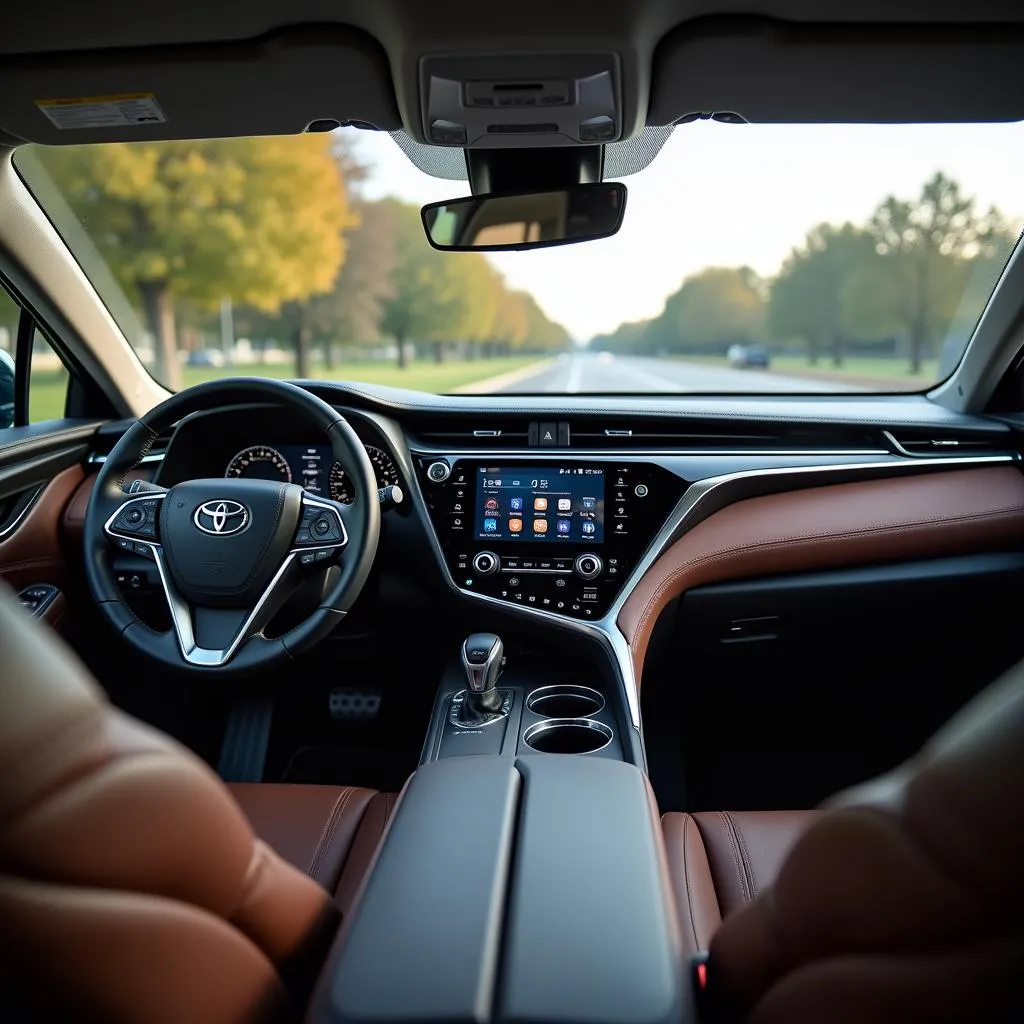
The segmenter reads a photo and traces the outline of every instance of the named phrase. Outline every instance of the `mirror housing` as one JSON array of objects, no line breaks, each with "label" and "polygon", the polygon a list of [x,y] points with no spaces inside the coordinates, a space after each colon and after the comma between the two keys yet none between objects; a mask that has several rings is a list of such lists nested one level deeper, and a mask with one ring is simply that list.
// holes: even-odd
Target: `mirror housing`
[{"label": "mirror housing", "polygon": [[627,194],[623,183],[602,183],[571,184],[565,188],[518,193],[492,193],[453,199],[424,206],[421,213],[427,237],[433,247],[443,251],[489,251],[526,250],[594,240],[614,235],[621,227]]}]

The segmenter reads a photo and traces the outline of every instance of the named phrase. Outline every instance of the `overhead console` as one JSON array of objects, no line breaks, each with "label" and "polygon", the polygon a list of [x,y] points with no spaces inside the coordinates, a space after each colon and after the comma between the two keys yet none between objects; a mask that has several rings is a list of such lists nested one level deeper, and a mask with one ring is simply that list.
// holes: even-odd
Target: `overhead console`
[{"label": "overhead console", "polygon": [[583,55],[560,54],[525,56],[426,56],[419,62],[424,140],[439,146],[504,148],[528,145],[532,147],[605,144],[620,139],[624,135],[619,63],[615,54]]},{"label": "overhead console", "polygon": [[602,619],[683,492],[685,482],[658,466],[643,462],[600,460],[577,461],[567,456],[459,458],[419,457],[417,467],[426,503],[450,575],[458,588],[506,602],[584,620]]}]

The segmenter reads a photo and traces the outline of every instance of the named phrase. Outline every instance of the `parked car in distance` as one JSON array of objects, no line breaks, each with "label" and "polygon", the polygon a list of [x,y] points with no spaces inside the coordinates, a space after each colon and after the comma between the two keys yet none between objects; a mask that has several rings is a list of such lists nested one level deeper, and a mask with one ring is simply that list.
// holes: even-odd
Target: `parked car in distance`
[{"label": "parked car in distance", "polygon": [[748,346],[736,344],[730,347],[727,353],[727,358],[730,365],[735,368],[753,368],[768,369],[770,365],[770,357],[768,352],[764,347],[753,345]]},{"label": "parked car in distance", "polygon": [[189,352],[186,361],[186,365],[190,367],[223,367],[225,362],[223,353],[217,350],[195,350]]}]

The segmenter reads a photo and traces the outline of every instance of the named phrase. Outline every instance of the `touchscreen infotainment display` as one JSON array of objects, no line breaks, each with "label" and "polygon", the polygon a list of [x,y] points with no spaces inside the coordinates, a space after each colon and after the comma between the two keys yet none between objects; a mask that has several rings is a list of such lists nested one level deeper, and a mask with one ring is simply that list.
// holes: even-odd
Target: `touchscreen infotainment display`
[{"label": "touchscreen infotainment display", "polygon": [[603,468],[558,467],[550,465],[539,467],[480,467],[477,473],[475,537],[479,539],[588,543],[602,543],[604,531],[605,478]]}]

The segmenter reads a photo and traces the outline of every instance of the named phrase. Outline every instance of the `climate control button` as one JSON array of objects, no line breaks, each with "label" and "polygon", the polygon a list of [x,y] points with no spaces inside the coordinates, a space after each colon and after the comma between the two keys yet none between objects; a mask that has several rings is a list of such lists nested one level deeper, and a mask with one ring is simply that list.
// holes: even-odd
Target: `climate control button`
[{"label": "climate control button", "polygon": [[475,571],[482,576],[487,576],[496,572],[500,567],[500,561],[497,555],[491,552],[485,551],[481,551],[474,556],[472,564]]},{"label": "climate control button", "polygon": [[603,567],[602,561],[597,555],[586,553],[578,556],[575,562],[574,568],[577,575],[586,580],[594,579],[601,574]]}]

